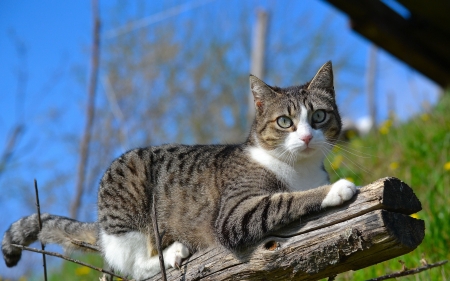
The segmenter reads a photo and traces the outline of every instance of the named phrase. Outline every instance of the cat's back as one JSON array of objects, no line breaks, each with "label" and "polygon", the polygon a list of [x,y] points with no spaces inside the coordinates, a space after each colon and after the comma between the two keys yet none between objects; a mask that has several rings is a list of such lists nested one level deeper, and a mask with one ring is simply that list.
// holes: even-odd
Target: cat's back
[{"label": "cat's back", "polygon": [[253,166],[249,155],[247,146],[243,144],[219,145],[183,145],[172,144],[152,147],[150,161],[154,174],[152,183],[159,186],[165,186],[168,188],[179,185],[185,188],[198,188],[210,182],[209,188],[215,187],[219,189],[226,184],[226,181],[236,177],[239,173],[242,177],[244,171],[249,171],[249,166]]},{"label": "cat's back", "polygon": [[154,174],[152,185],[158,198],[157,207],[157,213],[160,218],[161,228],[166,230],[166,237],[169,241],[172,237],[192,248],[204,248],[215,244],[216,240],[213,230],[214,221],[220,205],[221,196],[225,189],[234,183],[231,182],[241,180],[249,177],[249,171],[256,171],[251,162],[245,145],[165,145],[151,148],[153,155],[151,161]]}]

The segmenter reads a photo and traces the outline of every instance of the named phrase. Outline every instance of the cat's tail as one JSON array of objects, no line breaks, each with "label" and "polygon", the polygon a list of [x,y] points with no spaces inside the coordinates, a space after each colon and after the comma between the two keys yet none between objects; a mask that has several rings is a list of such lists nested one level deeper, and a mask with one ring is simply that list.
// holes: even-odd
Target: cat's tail
[{"label": "cat's tail", "polygon": [[76,245],[71,241],[76,240],[96,245],[98,238],[98,223],[87,223],[81,222],[65,217],[47,214],[41,214],[42,229],[40,232],[38,216],[36,213],[19,220],[12,224],[3,237],[2,246],[3,257],[7,266],[12,267],[18,263],[21,257],[22,251],[21,249],[13,246],[12,244],[16,244],[26,246],[38,240],[42,243],[47,244],[58,244],[64,247],[65,250],[87,250],[84,248]]}]

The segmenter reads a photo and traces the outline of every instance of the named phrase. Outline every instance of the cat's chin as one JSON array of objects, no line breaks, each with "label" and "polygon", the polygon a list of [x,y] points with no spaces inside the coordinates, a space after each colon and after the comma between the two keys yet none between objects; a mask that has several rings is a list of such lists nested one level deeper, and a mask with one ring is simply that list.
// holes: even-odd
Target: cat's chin
[{"label": "cat's chin", "polygon": [[308,147],[304,148],[303,150],[299,151],[298,156],[301,158],[307,158],[317,153],[318,150],[314,148]]}]

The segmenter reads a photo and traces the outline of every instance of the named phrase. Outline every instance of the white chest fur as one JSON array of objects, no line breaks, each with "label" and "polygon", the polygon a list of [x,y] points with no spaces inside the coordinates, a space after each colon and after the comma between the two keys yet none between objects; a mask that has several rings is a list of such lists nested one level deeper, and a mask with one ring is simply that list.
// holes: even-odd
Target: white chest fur
[{"label": "white chest fur", "polygon": [[278,179],[282,181],[293,191],[300,191],[315,188],[323,185],[328,184],[328,177],[326,172],[322,168],[322,158],[313,157],[309,158],[304,158],[293,166],[289,165],[286,163],[269,154],[266,150],[258,147],[250,147],[249,151],[251,158],[261,165],[274,173]]}]

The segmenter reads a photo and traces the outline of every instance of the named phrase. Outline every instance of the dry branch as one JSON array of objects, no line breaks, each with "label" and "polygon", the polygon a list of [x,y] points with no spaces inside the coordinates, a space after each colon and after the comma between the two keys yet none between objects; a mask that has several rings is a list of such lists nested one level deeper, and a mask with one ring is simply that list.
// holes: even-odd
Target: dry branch
[{"label": "dry branch", "polygon": [[126,278],[109,271],[102,268],[97,267],[69,257],[62,255],[58,253],[41,250],[35,248],[31,248],[26,246],[15,244],[11,244],[12,246],[25,250],[33,252],[40,253],[48,255],[57,257],[77,264],[85,266],[97,271],[114,276],[115,277],[120,278],[125,281],[129,280],[127,279]]},{"label": "dry branch", "polygon": [[[209,249],[196,253],[186,261],[180,270],[171,269],[167,271],[167,280],[317,280],[350,270],[357,270],[410,252],[420,244],[424,236],[424,222],[408,216],[421,210],[421,204],[409,186],[396,178],[385,178],[361,188],[356,198],[342,206],[313,214],[274,233],[256,245],[242,252],[234,253],[222,248]],[[148,280],[161,280],[159,275]]]},{"label": "dry branch", "polygon": [[444,264],[448,263],[448,259],[443,261],[437,262],[432,264],[428,264],[414,269],[406,270],[389,274],[375,278],[366,281],[379,281],[397,278],[400,277],[409,275],[413,275],[432,268],[444,265]]},{"label": "dry branch", "polygon": [[[40,206],[39,196],[38,189],[37,181],[35,178],[34,183],[35,190],[36,204],[37,212],[38,216],[39,232],[41,232],[42,228],[42,223],[41,219]],[[44,280],[46,281],[48,280],[47,276],[47,272],[46,259],[45,253],[42,254],[43,258],[43,262],[44,276]],[[41,241],[41,247],[42,251],[45,251],[45,246]]]}]

